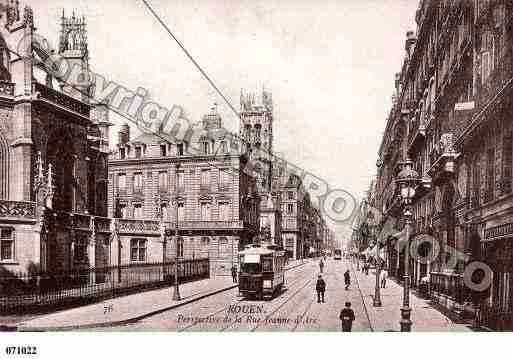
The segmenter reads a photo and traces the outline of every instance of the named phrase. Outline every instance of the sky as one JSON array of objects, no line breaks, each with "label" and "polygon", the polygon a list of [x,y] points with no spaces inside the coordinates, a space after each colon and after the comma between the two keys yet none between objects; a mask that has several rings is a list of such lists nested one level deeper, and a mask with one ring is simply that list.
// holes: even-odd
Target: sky
[{"label": "sky", "polygon": [[[399,71],[404,57],[404,43],[406,32],[415,29],[414,15],[418,5],[417,0],[284,0],[280,1],[262,0],[147,0],[157,13],[234,106],[238,110],[241,89],[259,93],[263,87],[272,92],[274,104],[274,149],[288,161],[325,180],[331,188],[343,189],[357,198],[362,197],[375,173],[379,147],[391,104],[395,73]],[[69,14],[74,10],[76,14],[86,17],[91,70],[134,91],[139,87],[147,88],[153,101],[169,108],[179,104],[191,120],[198,121],[216,102],[226,129],[238,132],[238,119],[151,14],[140,0],[32,0],[30,4],[34,10],[36,28],[57,48],[62,10]],[[113,116],[113,135],[123,121]],[[347,236],[349,231],[346,225],[337,228],[340,236]]]}]

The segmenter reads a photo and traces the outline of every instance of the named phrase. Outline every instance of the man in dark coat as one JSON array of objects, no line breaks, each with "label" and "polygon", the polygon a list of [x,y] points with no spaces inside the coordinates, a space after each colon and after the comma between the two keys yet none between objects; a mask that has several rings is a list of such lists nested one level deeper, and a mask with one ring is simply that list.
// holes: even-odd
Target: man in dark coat
[{"label": "man in dark coat", "polygon": [[349,270],[346,270],[346,272],[344,274],[345,290],[348,290],[350,285],[350,274]]},{"label": "man in dark coat", "polygon": [[355,319],[354,311],[351,309],[351,305],[350,301],[345,303],[345,308],[341,310],[340,317],[339,317],[342,322],[342,331],[345,332],[351,332],[352,328],[352,324]]},{"label": "man in dark coat", "polygon": [[317,293],[318,303],[324,303],[324,295],[326,287],[326,284],[324,280],[320,274],[318,277],[318,279],[316,285],[316,289]]},{"label": "man in dark coat", "polygon": [[237,283],[237,267],[234,265],[232,265],[231,270],[231,272],[233,283]]}]

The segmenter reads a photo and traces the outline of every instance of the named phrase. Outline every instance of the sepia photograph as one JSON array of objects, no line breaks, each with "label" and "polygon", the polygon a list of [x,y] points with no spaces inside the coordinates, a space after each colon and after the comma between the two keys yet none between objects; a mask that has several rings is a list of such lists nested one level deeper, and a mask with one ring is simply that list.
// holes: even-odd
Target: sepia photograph
[{"label": "sepia photograph", "polygon": [[236,333],[310,333],[377,332],[457,333],[512,332],[513,326],[513,0],[172,0],[0,0],[0,358],[40,356],[38,345],[13,340],[29,333],[53,333],[54,340],[74,331],[97,336],[219,332]]}]

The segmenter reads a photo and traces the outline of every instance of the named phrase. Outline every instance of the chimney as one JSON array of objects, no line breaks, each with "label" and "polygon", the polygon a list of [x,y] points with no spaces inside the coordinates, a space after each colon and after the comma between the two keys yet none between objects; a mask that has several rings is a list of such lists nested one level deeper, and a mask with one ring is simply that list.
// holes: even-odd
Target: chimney
[{"label": "chimney", "polygon": [[118,132],[118,144],[125,144],[130,141],[130,128],[128,124],[126,123],[124,124],[123,124]]}]

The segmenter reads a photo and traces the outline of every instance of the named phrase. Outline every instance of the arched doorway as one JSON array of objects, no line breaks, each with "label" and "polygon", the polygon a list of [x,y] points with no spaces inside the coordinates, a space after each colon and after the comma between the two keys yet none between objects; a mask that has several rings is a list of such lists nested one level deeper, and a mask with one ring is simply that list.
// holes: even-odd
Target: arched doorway
[{"label": "arched doorway", "polygon": [[107,215],[107,188],[108,182],[107,175],[108,177],[107,168],[107,162],[104,156],[99,156],[96,162],[95,175],[95,215],[106,217]]},{"label": "arched doorway", "polygon": [[47,163],[52,164],[52,168],[54,175],[54,186],[53,209],[63,211],[71,212],[74,208],[74,192],[75,184],[74,169],[75,165],[74,148],[71,135],[63,129],[59,129],[52,134],[47,143],[47,155],[46,157]]}]

